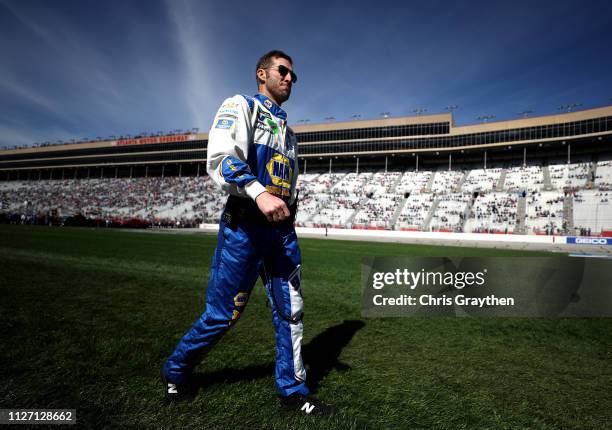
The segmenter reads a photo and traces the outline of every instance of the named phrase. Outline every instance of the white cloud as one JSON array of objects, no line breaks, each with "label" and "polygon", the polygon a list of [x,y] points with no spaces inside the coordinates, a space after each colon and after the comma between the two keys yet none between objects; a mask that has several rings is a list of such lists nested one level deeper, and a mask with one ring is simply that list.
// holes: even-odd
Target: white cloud
[{"label": "white cloud", "polygon": [[194,6],[193,2],[183,0],[179,1],[166,1],[169,14],[174,25],[180,54],[180,59],[185,67],[182,73],[186,76],[182,86],[183,97],[191,113],[192,124],[201,125],[203,115],[210,111],[210,100],[214,98],[213,93],[219,88],[214,88],[213,83],[219,81],[213,78],[211,64],[214,68],[212,49],[207,44],[208,36],[204,30],[207,26]]}]

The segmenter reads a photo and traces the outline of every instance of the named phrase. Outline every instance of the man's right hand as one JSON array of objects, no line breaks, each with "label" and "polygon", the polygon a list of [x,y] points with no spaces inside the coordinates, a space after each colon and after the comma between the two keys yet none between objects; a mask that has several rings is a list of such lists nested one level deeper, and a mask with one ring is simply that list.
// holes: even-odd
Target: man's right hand
[{"label": "man's right hand", "polygon": [[259,209],[266,217],[269,222],[277,222],[285,220],[290,216],[290,212],[287,206],[283,200],[267,192],[263,192],[256,197],[256,203]]}]

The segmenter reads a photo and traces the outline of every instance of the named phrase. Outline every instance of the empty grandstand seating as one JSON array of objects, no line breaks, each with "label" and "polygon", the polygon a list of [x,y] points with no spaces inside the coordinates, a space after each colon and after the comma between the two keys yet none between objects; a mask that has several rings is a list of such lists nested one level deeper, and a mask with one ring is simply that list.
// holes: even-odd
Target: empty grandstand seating
[{"label": "empty grandstand seating", "polygon": [[464,218],[468,203],[471,201],[472,197],[469,193],[453,193],[449,194],[445,194],[439,199],[435,214],[433,216],[430,225],[430,229],[436,231],[457,231],[459,232],[463,230]]},{"label": "empty grandstand seating", "polygon": [[474,169],[469,172],[467,177],[461,188],[465,192],[489,191],[496,190],[499,182],[502,170],[501,168],[490,168],[488,169]]},{"label": "empty grandstand seating", "polygon": [[480,195],[476,198],[469,218],[466,223],[464,230],[466,232],[495,232],[499,233],[506,232],[514,232],[517,221],[517,209],[518,195],[515,193],[493,192],[488,194]]},{"label": "empty grandstand seating", "polygon": [[359,195],[360,189],[353,180],[356,176],[345,179],[346,174],[333,174],[327,173],[299,179],[300,199],[300,211],[296,219],[297,225],[334,226],[341,226],[347,222],[358,206],[360,199]]},{"label": "empty grandstand seating", "polygon": [[419,230],[425,227],[424,224],[425,220],[431,209],[434,201],[434,195],[430,193],[424,193],[422,194],[411,194],[407,200],[405,205],[402,210],[398,219],[398,225],[400,229],[404,229]]},{"label": "empty grandstand seating", "polygon": [[412,171],[404,172],[399,183],[396,188],[396,192],[400,194],[412,193],[417,192],[425,192],[427,185],[430,180],[432,173],[431,171],[426,171],[418,172]]},{"label": "empty grandstand seating", "polygon": [[612,161],[599,161],[596,168],[595,185],[598,189],[603,190],[612,190]]},{"label": "empty grandstand seating", "polygon": [[464,173],[460,171],[449,171],[443,170],[435,172],[433,183],[431,187],[431,192],[438,194],[443,194],[456,191],[456,189]]},{"label": "empty grandstand seating", "polygon": [[562,192],[555,191],[543,192],[533,192],[526,197],[526,211],[525,224],[529,232],[537,234],[547,232],[550,228],[555,231],[563,226],[563,220],[564,210],[563,206],[564,196]]},{"label": "empty grandstand seating", "polygon": [[398,209],[399,205],[402,200],[401,197],[393,194],[379,194],[365,202],[357,213],[353,221],[353,226],[357,227],[376,228],[382,228],[389,229],[392,227],[391,223],[394,215]]},{"label": "empty grandstand seating", "polygon": [[612,199],[612,191],[592,190],[582,190],[574,195],[573,216],[573,224],[576,229],[587,229],[592,232],[598,232],[604,230],[612,230],[612,205],[610,202]]},{"label": "empty grandstand seating", "polygon": [[590,164],[588,163],[582,163],[570,164],[564,163],[566,164],[551,164],[549,167],[552,187],[559,190],[563,190],[565,188],[573,188],[585,186],[587,181]]},{"label": "empty grandstand seating", "polygon": [[378,172],[372,175],[362,175],[366,180],[363,184],[363,193],[366,198],[365,202],[356,213],[352,223],[355,228],[363,227],[366,228],[381,228],[388,229],[392,228],[392,224],[393,218],[403,200],[402,197],[394,192],[397,184],[401,176],[401,172]]},{"label": "empty grandstand seating", "polygon": [[520,191],[524,190],[529,191],[541,190],[543,183],[543,172],[541,166],[527,166],[525,167],[514,167],[507,169],[505,182],[504,185],[504,189],[511,191]]}]

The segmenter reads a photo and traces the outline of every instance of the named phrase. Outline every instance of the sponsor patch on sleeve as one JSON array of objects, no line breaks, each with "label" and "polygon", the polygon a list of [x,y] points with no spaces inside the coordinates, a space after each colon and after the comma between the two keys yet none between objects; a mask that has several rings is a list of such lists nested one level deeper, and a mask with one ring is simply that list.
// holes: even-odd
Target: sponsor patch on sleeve
[{"label": "sponsor patch on sleeve", "polygon": [[225,103],[220,107],[225,108],[230,108],[235,109],[239,107],[239,105],[237,103],[233,102],[229,102]]},{"label": "sponsor patch on sleeve", "polygon": [[230,129],[234,122],[234,120],[229,119],[225,119],[221,118],[223,119],[218,119],[217,124],[216,122],[215,128],[222,129]]},{"label": "sponsor patch on sleeve", "polygon": [[234,115],[238,115],[239,113],[240,112],[236,109],[230,108],[224,108],[222,107],[218,112],[219,115],[226,114]]}]

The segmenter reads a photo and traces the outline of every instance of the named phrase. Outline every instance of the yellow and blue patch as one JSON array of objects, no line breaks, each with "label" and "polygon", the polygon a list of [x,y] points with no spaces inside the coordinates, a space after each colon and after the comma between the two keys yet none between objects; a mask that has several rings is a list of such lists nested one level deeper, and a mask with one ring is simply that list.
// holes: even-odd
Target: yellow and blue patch
[{"label": "yellow and blue patch", "polygon": [[228,119],[218,119],[217,124],[216,122],[215,128],[222,129],[229,129],[234,124],[234,120]]},{"label": "yellow and blue patch", "polygon": [[[266,166],[266,169],[271,179],[273,185],[282,189],[289,190],[291,186],[293,171],[291,167],[291,162],[289,158],[279,153],[275,153],[268,162]],[[280,193],[274,193],[277,194],[286,195],[282,190]]]},{"label": "yellow and blue patch", "polygon": [[245,292],[239,292],[234,298],[234,305],[239,308],[245,306],[248,300],[249,294]]}]

